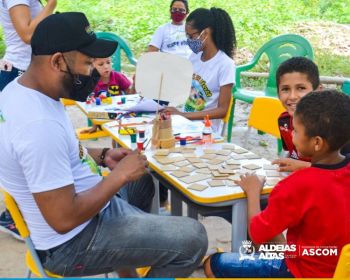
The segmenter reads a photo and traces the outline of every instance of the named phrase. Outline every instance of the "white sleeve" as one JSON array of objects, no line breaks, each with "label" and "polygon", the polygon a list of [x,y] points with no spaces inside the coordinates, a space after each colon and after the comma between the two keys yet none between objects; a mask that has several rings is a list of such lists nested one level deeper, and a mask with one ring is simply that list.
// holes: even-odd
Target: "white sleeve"
[{"label": "white sleeve", "polygon": [[152,37],[151,42],[150,41],[149,46],[153,46],[159,49],[160,50],[162,46],[164,34],[164,26],[160,26],[155,32]]},{"label": "white sleeve", "polygon": [[225,60],[218,74],[219,74],[219,83],[220,87],[229,84],[235,84],[235,75],[236,69],[234,61],[232,59],[229,59]]},{"label": "white sleeve", "polygon": [[6,2],[6,6],[8,10],[15,6],[19,5],[23,5],[30,6],[30,1],[28,0],[7,0]]},{"label": "white sleeve", "polygon": [[12,141],[15,155],[21,167],[29,188],[32,193],[43,192],[63,187],[72,184],[74,181],[72,173],[69,153],[68,136],[66,130],[57,122],[53,120],[41,120],[30,123],[19,130],[16,136]]}]

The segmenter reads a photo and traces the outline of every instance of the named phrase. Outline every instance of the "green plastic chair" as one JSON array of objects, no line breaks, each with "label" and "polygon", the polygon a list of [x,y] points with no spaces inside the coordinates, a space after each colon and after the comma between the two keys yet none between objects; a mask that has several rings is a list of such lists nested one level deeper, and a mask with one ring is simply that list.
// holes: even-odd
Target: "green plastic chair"
[{"label": "green plastic chair", "polygon": [[118,42],[118,46],[116,50],[112,56],[112,60],[113,68],[116,71],[120,72],[121,70],[121,50],[123,50],[127,57],[129,61],[132,65],[136,66],[137,61],[135,57],[133,56],[132,52],[127,44],[124,39],[123,39],[117,35],[111,32],[96,32],[96,34],[97,38],[106,39]]},{"label": "green plastic chair", "polygon": [[343,92],[348,95],[350,96],[350,80],[346,80],[342,85],[341,89],[342,91]]},{"label": "green plastic chair", "polygon": [[[277,97],[276,77],[276,72],[280,64],[291,57],[302,56],[307,57],[312,60],[314,59],[314,53],[311,45],[304,37],[294,34],[283,34],[272,39],[261,47],[253,58],[249,63],[236,67],[236,77],[235,86],[233,89],[234,100],[231,109],[230,119],[228,123],[228,132],[227,141],[231,143],[232,134],[232,130],[234,115],[235,102],[237,99],[251,104],[256,96],[264,96]],[[269,74],[266,86],[264,91],[248,90],[241,87],[241,72],[250,70],[256,65],[263,54],[267,55],[269,62]]]}]

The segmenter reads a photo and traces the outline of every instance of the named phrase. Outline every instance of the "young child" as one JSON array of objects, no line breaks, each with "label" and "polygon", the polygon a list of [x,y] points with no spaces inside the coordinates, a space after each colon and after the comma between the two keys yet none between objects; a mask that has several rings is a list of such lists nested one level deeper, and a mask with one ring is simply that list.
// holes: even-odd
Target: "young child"
[{"label": "young child", "polygon": [[210,9],[200,8],[195,10],[187,17],[185,29],[189,46],[193,52],[189,59],[192,63],[194,72],[192,82],[192,88],[190,96],[186,101],[182,112],[173,107],[168,107],[164,110],[174,114],[179,114],[191,120],[203,120],[208,114],[210,119],[213,119],[212,124],[214,132],[220,132],[221,125],[221,121],[226,115],[229,108],[232,88],[235,82],[235,64],[232,58],[236,45],[235,30],[231,18],[227,12],[219,8],[212,8]]},{"label": "young child", "polygon": [[[278,120],[279,127],[284,150],[288,152],[287,158],[279,159],[272,162],[274,164],[279,164],[280,170],[289,172],[310,166],[310,159],[303,157],[301,157],[292,141],[293,123],[292,125],[293,116],[296,106],[302,97],[314,90],[318,90],[322,89],[322,85],[320,83],[319,73],[317,65],[309,59],[304,57],[294,57],[282,63],[279,67],[276,73],[277,86],[279,99],[286,110],[286,112],[282,113]],[[344,147],[344,153],[348,148]]]},{"label": "young child", "polygon": [[[97,97],[103,92],[107,92],[112,96],[122,95],[123,93],[128,94],[133,94],[136,92],[133,84],[126,76],[121,73],[112,70],[112,61],[111,56],[107,58],[96,58],[93,64],[101,76],[99,81],[96,86],[94,90],[94,96]],[[98,125],[94,125],[90,128],[81,132],[82,133],[91,133],[96,132],[99,127]]]},{"label": "young child", "polygon": [[[291,250],[284,253],[285,257],[281,259],[261,259],[262,250],[258,250],[252,261],[248,259],[240,260],[240,253],[213,254],[205,263],[205,269],[207,277],[323,277],[332,278],[342,247],[350,242],[350,224],[348,223],[350,210],[350,155],[346,157],[340,154],[340,149],[350,141],[350,97],[336,91],[325,90],[318,92],[312,92],[301,99],[297,105],[293,120],[293,142],[300,155],[311,159],[311,166],[297,171],[278,183],[272,191],[268,200],[268,205],[264,211],[260,210],[260,195],[263,184],[256,175],[241,175],[241,181],[236,181],[247,195],[248,205],[248,216],[249,234],[253,242],[257,245],[277,240],[284,240],[282,232],[287,230],[286,242]],[[312,250],[320,249],[332,248],[336,251],[327,255],[327,249],[320,254],[312,254]]]}]

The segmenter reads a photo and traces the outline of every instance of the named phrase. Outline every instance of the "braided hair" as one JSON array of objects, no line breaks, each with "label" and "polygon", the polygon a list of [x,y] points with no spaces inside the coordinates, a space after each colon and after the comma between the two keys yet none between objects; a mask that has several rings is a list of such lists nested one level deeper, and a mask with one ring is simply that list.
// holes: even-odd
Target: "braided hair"
[{"label": "braided hair", "polygon": [[233,57],[236,46],[236,41],[235,30],[231,19],[229,15],[224,9],[212,7],[211,9],[199,8],[195,10],[187,17],[186,22],[188,24],[200,32],[204,29],[209,27],[212,31],[213,40],[216,47],[226,53],[229,57]]}]

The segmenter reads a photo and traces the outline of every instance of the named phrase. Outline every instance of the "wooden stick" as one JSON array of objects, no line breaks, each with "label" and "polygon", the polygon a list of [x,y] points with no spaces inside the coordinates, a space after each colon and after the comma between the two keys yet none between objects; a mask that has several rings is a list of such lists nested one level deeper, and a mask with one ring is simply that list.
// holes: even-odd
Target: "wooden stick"
[{"label": "wooden stick", "polygon": [[158,115],[159,105],[161,94],[162,89],[163,77],[163,72],[161,72],[160,84],[158,96],[158,101],[157,99],[158,104],[157,108],[156,115]]}]

